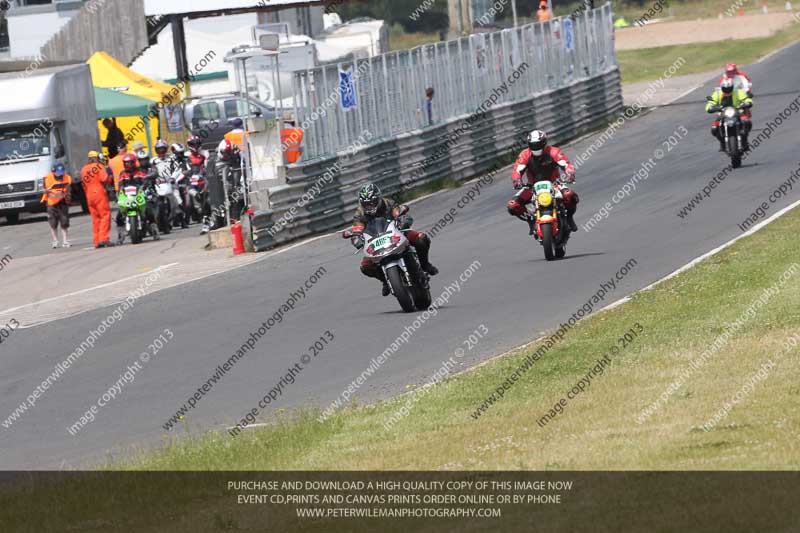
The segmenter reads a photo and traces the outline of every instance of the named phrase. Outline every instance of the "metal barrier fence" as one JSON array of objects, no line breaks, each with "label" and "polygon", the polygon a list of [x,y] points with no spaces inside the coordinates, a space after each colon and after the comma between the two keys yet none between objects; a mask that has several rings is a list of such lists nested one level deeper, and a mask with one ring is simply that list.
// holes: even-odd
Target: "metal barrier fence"
[{"label": "metal barrier fence", "polygon": [[[294,79],[295,115],[305,132],[304,161],[330,156],[348,147],[365,130],[372,132],[374,139],[386,139],[417,129],[444,123],[458,116],[473,111],[524,64],[531,67],[496,100],[495,105],[524,100],[534,93],[565,87],[576,81],[588,79],[615,66],[611,4],[548,21],[490,33],[479,33],[458,39],[385,54],[366,59],[320,67],[296,73]],[[432,125],[428,119],[425,90],[430,87],[436,92],[432,100]]]},{"label": "metal barrier fence", "polygon": [[357,204],[357,189],[368,180],[378,184],[385,194],[392,195],[444,177],[465,180],[489,171],[503,155],[514,155],[525,145],[525,134],[532,128],[546,129],[554,143],[562,143],[598,126],[605,125],[608,117],[621,111],[623,103],[618,68],[610,64],[605,71],[585,80],[576,81],[565,87],[529,94],[525,100],[492,107],[478,121],[468,122],[472,115],[463,114],[455,120],[381,141],[359,149],[288,167],[286,186],[266,187],[264,182],[254,181],[253,198],[257,211],[247,222],[255,251],[263,251],[283,243],[341,227],[350,221]]}]

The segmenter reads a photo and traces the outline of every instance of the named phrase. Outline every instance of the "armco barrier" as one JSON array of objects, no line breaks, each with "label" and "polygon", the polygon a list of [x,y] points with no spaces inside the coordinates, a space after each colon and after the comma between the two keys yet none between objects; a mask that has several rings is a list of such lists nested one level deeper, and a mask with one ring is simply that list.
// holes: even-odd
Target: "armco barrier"
[{"label": "armco barrier", "polygon": [[[546,130],[554,142],[562,143],[606,122],[606,118],[622,110],[622,96],[618,69],[614,67],[603,74],[562,88],[533,95],[529,99],[498,106],[487,111],[486,116],[476,122],[444,154],[440,149],[469,116],[464,116],[452,122],[416,131],[367,146],[352,155],[341,153],[337,156],[288,167],[287,184],[255,192],[256,207],[268,199],[269,208],[256,210],[252,219],[253,244],[256,251],[262,251],[283,243],[341,227],[349,222],[357,205],[357,190],[366,181],[375,182],[388,196],[445,177],[462,180],[478,176],[487,171],[533,128]],[[332,177],[318,194],[311,194],[310,190],[327,171]],[[289,219],[288,223],[271,232],[275,224]],[[299,206],[304,193],[308,201]]]}]

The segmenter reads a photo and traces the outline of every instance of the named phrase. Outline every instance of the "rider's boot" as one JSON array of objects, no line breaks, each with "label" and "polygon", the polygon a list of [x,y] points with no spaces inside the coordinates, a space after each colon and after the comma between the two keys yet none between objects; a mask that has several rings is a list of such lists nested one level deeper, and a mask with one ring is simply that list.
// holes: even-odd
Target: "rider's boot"
[{"label": "rider's boot", "polygon": [[572,213],[568,213],[567,216],[567,222],[569,227],[572,232],[574,232],[578,231],[578,227],[576,224]]},{"label": "rider's boot", "polygon": [[526,221],[528,223],[529,229],[529,236],[532,236],[536,234],[536,223],[535,219],[531,218],[527,218]]},{"label": "rider's boot", "polygon": [[431,276],[437,275],[439,271],[435,266],[431,264],[429,260],[430,240],[428,236],[423,233],[423,240],[419,242],[416,247],[421,267],[424,272]]}]

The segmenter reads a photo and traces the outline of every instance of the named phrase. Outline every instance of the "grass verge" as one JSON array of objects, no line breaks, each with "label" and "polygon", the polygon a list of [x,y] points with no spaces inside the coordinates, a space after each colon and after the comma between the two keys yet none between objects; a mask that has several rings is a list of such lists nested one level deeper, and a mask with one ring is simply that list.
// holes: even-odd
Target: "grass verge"
[{"label": "grass verge", "polygon": [[795,23],[772,36],[763,38],[732,40],[726,41],[722,47],[717,43],[698,43],[633,50],[617,51],[617,57],[623,83],[657,79],[673,64],[678,57],[683,57],[687,62],[678,70],[678,75],[692,74],[715,69],[723,70],[725,64],[732,61],[742,65],[753,63],[774,50],[800,39],[800,24]]},{"label": "grass verge", "polygon": [[[480,403],[506,379],[538,345],[517,352],[434,387],[415,402],[411,395],[348,410],[319,423],[311,411],[277,418],[273,427],[248,430],[234,440],[220,433],[168,443],[160,450],[108,465],[111,469],[196,470],[528,469],[611,470],[732,469],[793,469],[800,465],[800,388],[795,378],[800,370],[797,351],[782,353],[785,340],[800,331],[800,266],[765,306],[759,308],[725,344],[686,380],[659,410],[639,423],[637,417],[663,394],[678,377],[733,322],[800,258],[800,211],[795,211],[684,273],[632,298],[628,303],[581,322],[520,378],[508,393],[475,421],[471,415]],[[630,344],[611,358],[612,363],[557,415],[542,428],[536,422],[576,385],[612,346],[620,346],[618,339],[632,329],[641,330]],[[702,428],[770,360],[774,365],[710,432]],[[410,414],[387,432],[383,422],[410,402]]]}]

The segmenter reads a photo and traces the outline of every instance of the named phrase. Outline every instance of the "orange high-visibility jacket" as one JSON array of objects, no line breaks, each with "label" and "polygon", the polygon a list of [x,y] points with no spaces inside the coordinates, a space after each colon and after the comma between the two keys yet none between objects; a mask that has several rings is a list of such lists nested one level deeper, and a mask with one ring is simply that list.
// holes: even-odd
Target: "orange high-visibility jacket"
[{"label": "orange high-visibility jacket", "polygon": [[295,163],[299,160],[302,152],[301,144],[304,136],[304,132],[302,128],[284,128],[281,132],[281,143],[283,147],[285,156],[285,161],[290,164]]},{"label": "orange high-visibility jacket", "polygon": [[106,166],[98,162],[85,165],[81,170],[81,180],[85,193],[86,191],[87,198],[96,195],[102,197],[106,197],[105,185],[110,183],[111,179],[108,173]]},{"label": "orange high-visibility jacket", "polygon": [[244,150],[244,130],[240,129],[233,129],[225,134],[224,138],[229,141],[233,144],[239,147],[240,150]]},{"label": "orange high-visibility jacket", "polygon": [[70,195],[72,181],[72,177],[68,174],[64,175],[62,180],[58,180],[52,171],[44,179],[44,183],[45,191],[40,201],[42,203],[46,201],[48,206],[52,206],[56,205],[60,202],[66,200]]}]

